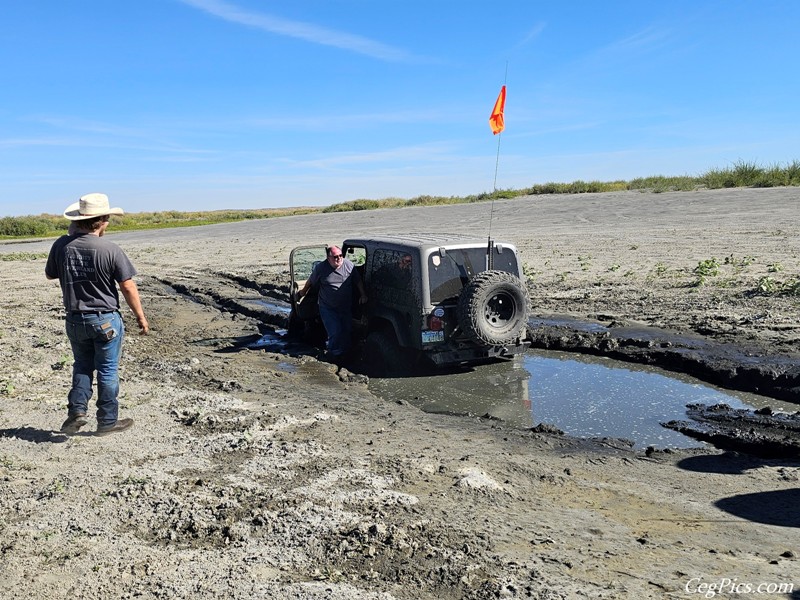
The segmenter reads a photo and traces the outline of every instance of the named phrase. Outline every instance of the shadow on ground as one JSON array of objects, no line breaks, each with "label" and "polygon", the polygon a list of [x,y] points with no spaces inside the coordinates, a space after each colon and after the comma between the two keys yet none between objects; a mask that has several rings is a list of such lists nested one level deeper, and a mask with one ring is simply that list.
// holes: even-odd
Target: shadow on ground
[{"label": "shadow on ground", "polygon": [[63,443],[69,440],[68,436],[62,433],[49,430],[44,430],[26,426],[16,428],[0,429],[0,437],[5,438],[15,438],[34,443]]},{"label": "shadow on ground", "polygon": [[[784,527],[800,527],[800,488],[737,495],[719,499],[713,505],[727,513],[753,522]],[[765,466],[795,468],[800,467],[800,460],[765,460],[752,456],[735,452],[727,452],[719,455],[699,455],[686,458],[678,462],[677,466],[682,469],[695,472],[740,475],[750,470]]]},{"label": "shadow on ground", "polygon": [[776,526],[800,528],[800,488],[739,495],[723,498],[714,503],[718,508],[728,513],[754,522]]}]

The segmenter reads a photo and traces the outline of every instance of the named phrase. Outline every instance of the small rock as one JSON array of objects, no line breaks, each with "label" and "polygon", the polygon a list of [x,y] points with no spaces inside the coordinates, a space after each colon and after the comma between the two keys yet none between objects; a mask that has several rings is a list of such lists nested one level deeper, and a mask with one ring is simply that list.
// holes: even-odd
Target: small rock
[{"label": "small rock", "polygon": [[530,428],[530,431],[534,433],[545,433],[559,435],[564,435],[564,432],[555,426],[551,424],[541,422],[534,427]]},{"label": "small rock", "polygon": [[341,382],[346,383],[364,384],[364,385],[368,384],[369,380],[367,376],[361,374],[353,373],[346,369],[347,368],[342,367],[338,372],[338,377]]},{"label": "small rock", "polygon": [[477,489],[503,490],[503,486],[479,469],[471,468],[461,469],[459,473],[460,479],[456,482],[456,486]]},{"label": "small rock", "polygon": [[238,382],[234,380],[228,381],[217,381],[218,389],[224,391],[229,392],[242,389],[242,386]]}]

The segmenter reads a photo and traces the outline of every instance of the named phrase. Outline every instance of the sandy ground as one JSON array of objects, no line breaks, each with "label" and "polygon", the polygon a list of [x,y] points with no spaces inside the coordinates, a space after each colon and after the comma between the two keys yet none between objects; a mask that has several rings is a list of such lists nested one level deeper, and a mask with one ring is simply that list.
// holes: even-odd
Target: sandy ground
[{"label": "sandy ground", "polygon": [[[433,415],[374,397],[362,383],[311,357],[235,349],[236,341],[258,332],[259,320],[210,305],[255,292],[284,298],[288,250],[296,244],[332,241],[368,232],[459,231],[504,238],[517,242],[529,276],[534,313],[637,323],[694,333],[796,359],[800,332],[799,296],[757,294],[758,287],[787,285],[800,275],[800,189],[775,189],[656,194],[628,193],[532,198],[490,204],[298,217],[193,229],[114,235],[140,269],[139,284],[153,333],[139,337],[128,310],[120,413],[137,421],[132,431],[106,437],[61,435],[71,363],[58,285],[43,278],[44,260],[0,262],[0,595],[6,598],[659,598],[725,597],[800,597],[800,463],[710,450],[637,452],[611,440],[583,441],[545,432],[512,430],[495,421]],[[48,251],[51,241],[0,245],[0,253]],[[697,263],[715,258],[720,270],[698,286]]]}]

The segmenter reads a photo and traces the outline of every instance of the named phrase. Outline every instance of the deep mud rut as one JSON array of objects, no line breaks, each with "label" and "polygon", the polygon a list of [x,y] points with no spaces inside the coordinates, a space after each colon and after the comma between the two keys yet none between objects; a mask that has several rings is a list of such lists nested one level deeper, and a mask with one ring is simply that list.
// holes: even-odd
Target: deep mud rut
[{"label": "deep mud rut", "polygon": [[[280,318],[253,299],[285,299],[287,249],[300,242],[337,240],[348,232],[428,229],[441,220],[482,235],[486,207],[467,206],[344,215],[328,215],[182,231],[118,236],[141,272],[139,282],[153,334],[139,337],[130,315],[122,374],[122,413],[137,420],[133,430],[112,437],[61,436],[70,365],[57,284],[43,280],[44,260],[0,262],[3,295],[0,305],[0,597],[17,598],[523,598],[694,598],[699,584],[737,578],[740,583],[800,586],[800,464],[794,458],[768,458],[718,450],[634,452],[618,440],[574,440],[541,427],[535,431],[512,430],[494,421],[425,414],[408,405],[388,403],[371,395],[363,381],[299,351],[247,350],[243,343]],[[785,280],[798,273],[797,190],[744,190],[718,193],[641,195],[598,195],[497,203],[493,219],[496,235],[517,241],[528,269],[536,317],[594,320],[612,329],[649,326],[745,348],[748,356],[785,364],[784,379],[797,358],[798,298],[752,294],[761,277]],[[722,273],[697,287],[693,267],[715,255]],[[0,252],[46,250],[51,242],[0,247]]]}]

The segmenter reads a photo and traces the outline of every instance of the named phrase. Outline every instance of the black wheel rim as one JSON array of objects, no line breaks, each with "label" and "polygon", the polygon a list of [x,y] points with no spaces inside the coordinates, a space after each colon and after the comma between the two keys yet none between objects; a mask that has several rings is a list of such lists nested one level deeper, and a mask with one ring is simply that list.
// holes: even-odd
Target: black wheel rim
[{"label": "black wheel rim", "polygon": [[506,293],[496,293],[487,299],[484,308],[484,315],[487,323],[492,327],[499,329],[506,327],[512,319],[516,311],[515,303],[512,297]]}]

